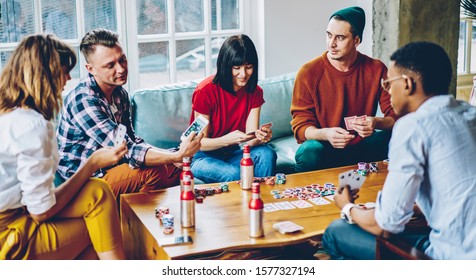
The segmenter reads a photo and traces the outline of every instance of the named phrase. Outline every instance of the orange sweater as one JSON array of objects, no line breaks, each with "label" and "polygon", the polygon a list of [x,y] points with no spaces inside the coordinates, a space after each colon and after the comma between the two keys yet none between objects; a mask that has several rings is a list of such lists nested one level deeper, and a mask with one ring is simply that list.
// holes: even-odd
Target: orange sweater
[{"label": "orange sweater", "polygon": [[[307,127],[314,126],[318,128],[339,127],[345,128],[344,118],[348,116],[358,116],[362,115],[375,116],[378,104],[380,103],[380,107],[385,117],[389,116],[397,120],[390,103],[390,95],[381,88],[380,80],[386,77],[387,68],[382,62],[359,53],[356,61],[347,72],[342,72],[334,68],[327,59],[326,52],[322,55],[303,65],[297,74],[295,81],[292,102],[290,110],[293,117],[291,123],[297,143],[306,142],[305,131]],[[351,144],[357,143],[362,139],[356,136]]]}]

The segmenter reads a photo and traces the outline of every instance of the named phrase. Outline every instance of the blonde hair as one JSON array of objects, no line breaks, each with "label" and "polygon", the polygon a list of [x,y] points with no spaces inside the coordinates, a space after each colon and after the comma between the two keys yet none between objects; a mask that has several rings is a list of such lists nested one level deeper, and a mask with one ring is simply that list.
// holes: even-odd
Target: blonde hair
[{"label": "blonde hair", "polygon": [[59,112],[62,102],[61,94],[65,76],[76,64],[77,59],[74,50],[69,46],[52,35],[38,34],[40,35],[31,35],[24,38],[12,54],[1,74],[0,81],[0,113],[4,113],[16,108],[30,108],[42,114],[46,120],[51,120]]}]

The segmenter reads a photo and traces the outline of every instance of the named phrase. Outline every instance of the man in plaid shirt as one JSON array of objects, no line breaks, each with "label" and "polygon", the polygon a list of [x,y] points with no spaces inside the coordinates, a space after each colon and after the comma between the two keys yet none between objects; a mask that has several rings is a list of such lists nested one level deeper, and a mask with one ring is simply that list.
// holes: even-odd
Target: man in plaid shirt
[{"label": "man in plaid shirt", "polygon": [[92,175],[106,180],[111,186],[114,193],[118,199],[120,194],[140,191],[145,192],[178,184],[181,170],[174,165],[180,166],[183,157],[191,157],[199,150],[202,134],[194,139],[194,132],[182,142],[177,152],[172,152],[154,147],[135,135],[131,120],[131,106],[127,91],[122,87],[127,81],[128,69],[126,56],[118,42],[118,34],[104,29],[96,29],[87,33],[82,40],[80,49],[86,60],[86,67],[90,75],[85,79],[72,91],[66,96],[62,110],[57,132],[60,160],[57,172],[64,180],[71,177],[93,152],[99,148],[112,146],[118,125],[122,124],[128,129],[125,139],[129,151],[120,163],[105,170],[101,170]]}]

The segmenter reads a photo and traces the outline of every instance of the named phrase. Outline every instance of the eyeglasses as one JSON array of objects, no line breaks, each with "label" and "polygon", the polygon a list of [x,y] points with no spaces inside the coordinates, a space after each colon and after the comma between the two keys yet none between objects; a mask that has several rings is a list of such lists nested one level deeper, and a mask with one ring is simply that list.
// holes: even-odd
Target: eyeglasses
[{"label": "eyeglasses", "polygon": [[400,76],[399,76],[385,80],[381,79],[381,84],[382,88],[386,91],[389,91],[391,84],[391,82],[404,78],[402,79],[408,79],[409,77],[407,75],[403,74]]}]

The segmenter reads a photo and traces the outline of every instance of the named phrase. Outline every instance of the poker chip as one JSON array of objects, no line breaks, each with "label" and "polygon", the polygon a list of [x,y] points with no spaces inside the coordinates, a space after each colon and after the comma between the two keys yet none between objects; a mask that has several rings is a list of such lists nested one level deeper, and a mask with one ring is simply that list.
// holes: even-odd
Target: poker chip
[{"label": "poker chip", "polygon": [[169,209],[168,207],[164,207],[160,206],[161,207],[158,207],[154,209],[155,213],[155,216],[161,220],[162,220],[162,218],[165,214],[169,214]]},{"label": "poker chip", "polygon": [[203,203],[203,201],[204,197],[202,196],[197,196],[196,198],[196,202],[199,203]]},{"label": "poker chip", "polygon": [[376,162],[372,162],[370,163],[369,164],[369,171],[373,173],[378,172],[378,163]]},{"label": "poker chip", "polygon": [[174,228],[172,227],[164,227],[163,229],[163,233],[165,234],[169,234],[174,232]]},{"label": "poker chip", "polygon": [[229,191],[229,187],[227,183],[220,183],[220,186],[223,192],[227,192]]},{"label": "poker chip", "polygon": [[206,188],[206,195],[209,196],[213,196],[215,194],[215,190],[212,188]]}]

